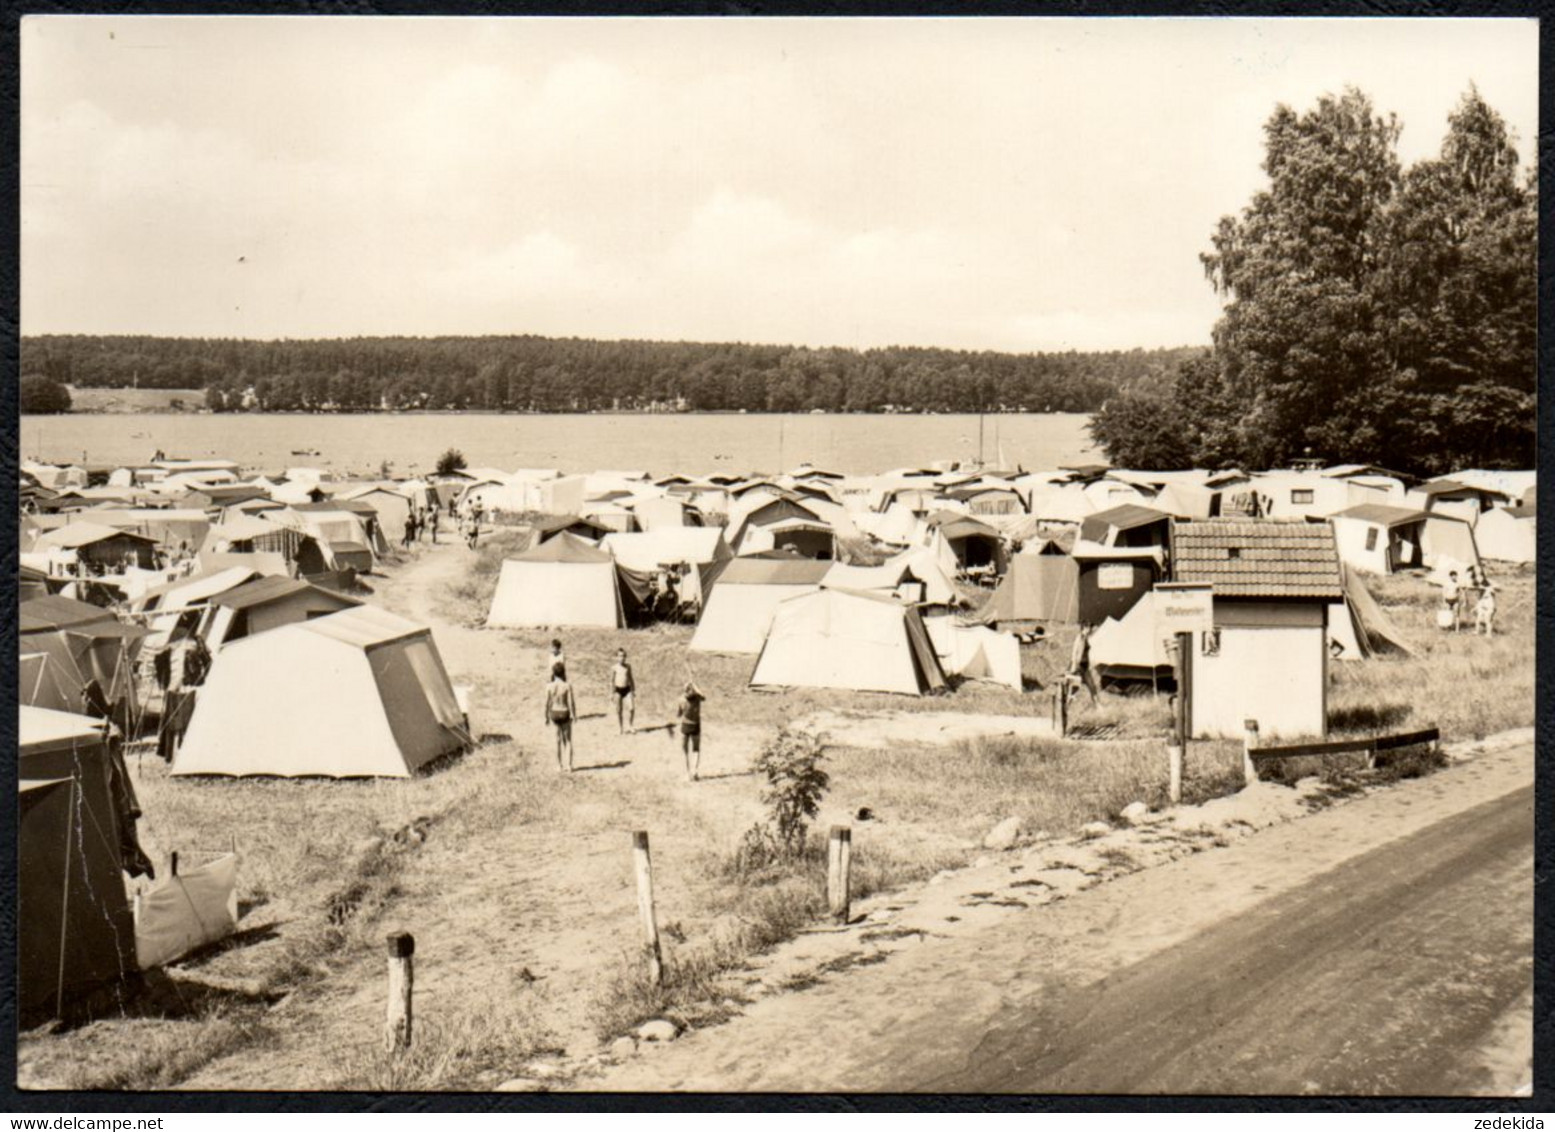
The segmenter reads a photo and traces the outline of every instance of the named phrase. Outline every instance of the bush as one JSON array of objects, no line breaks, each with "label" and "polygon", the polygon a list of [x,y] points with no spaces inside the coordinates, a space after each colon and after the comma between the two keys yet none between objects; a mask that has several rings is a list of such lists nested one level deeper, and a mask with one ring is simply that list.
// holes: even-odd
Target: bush
[{"label": "bush", "polygon": [[761,799],[769,808],[771,829],[786,855],[793,856],[803,851],[808,824],[818,813],[820,800],[829,785],[828,774],[818,766],[822,757],[822,736],[784,728],[765,743],[755,762],[756,769],[768,782]]},{"label": "bush", "polygon": [[21,378],[19,384],[19,407],[21,413],[44,414],[65,413],[71,411],[72,401],[68,388],[61,383],[39,375],[28,375]]},{"label": "bush", "polygon": [[467,465],[466,458],[460,450],[451,447],[438,457],[435,470],[437,475],[445,475],[465,469]]}]

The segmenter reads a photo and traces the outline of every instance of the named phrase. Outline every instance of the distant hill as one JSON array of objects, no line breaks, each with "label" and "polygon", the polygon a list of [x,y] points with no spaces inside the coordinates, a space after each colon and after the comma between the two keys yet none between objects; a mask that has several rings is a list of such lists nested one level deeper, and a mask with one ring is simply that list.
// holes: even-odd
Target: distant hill
[{"label": "distant hill", "polygon": [[38,374],[66,383],[77,393],[79,408],[94,404],[88,390],[113,389],[124,406],[123,391],[184,396],[194,389],[214,411],[268,410],[363,411],[408,409],[552,412],[619,410],[890,412],[1095,411],[1117,389],[1205,352],[1203,347],[1097,352],[1014,353],[899,347],[863,350],[762,345],[600,340],[511,336],[253,341],[249,340],[72,335],[23,338],[21,374]]}]

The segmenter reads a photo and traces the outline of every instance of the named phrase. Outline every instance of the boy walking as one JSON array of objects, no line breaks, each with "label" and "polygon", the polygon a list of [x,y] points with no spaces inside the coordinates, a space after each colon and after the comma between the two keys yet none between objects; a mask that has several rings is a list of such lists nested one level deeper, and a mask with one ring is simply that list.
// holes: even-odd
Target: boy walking
[{"label": "boy walking", "polygon": [[572,725],[577,713],[573,690],[566,680],[565,667],[559,666],[551,670],[551,681],[547,688],[545,708],[545,719],[556,729],[558,771],[570,773],[573,769]]},{"label": "boy walking", "polygon": [[705,698],[691,681],[685,685],[685,691],[677,706],[677,720],[679,727],[688,780],[694,782],[698,780],[701,748],[701,704]]}]

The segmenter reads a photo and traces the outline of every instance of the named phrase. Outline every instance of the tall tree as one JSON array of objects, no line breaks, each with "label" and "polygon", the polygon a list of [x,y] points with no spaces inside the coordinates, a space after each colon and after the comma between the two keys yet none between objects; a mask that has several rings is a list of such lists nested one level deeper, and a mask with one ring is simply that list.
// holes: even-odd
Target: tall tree
[{"label": "tall tree", "polygon": [[1374,457],[1368,397],[1389,369],[1387,324],[1372,287],[1384,233],[1384,213],[1401,180],[1395,148],[1400,129],[1395,117],[1377,115],[1366,95],[1350,87],[1340,97],[1324,96],[1313,110],[1301,115],[1281,104],[1265,126],[1267,189],[1257,194],[1239,217],[1224,217],[1213,237],[1213,250],[1201,257],[1207,277],[1227,303],[1213,334],[1224,389],[1230,395],[1218,414],[1235,437],[1244,462],[1273,467],[1311,447],[1334,459]]},{"label": "tall tree", "polygon": [[1388,245],[1377,288],[1394,312],[1390,348],[1394,369],[1387,396],[1393,428],[1387,444],[1405,462],[1433,472],[1474,463],[1525,465],[1531,461],[1534,443],[1537,307],[1537,206],[1534,182],[1521,176],[1514,141],[1503,120],[1471,86],[1450,118],[1439,158],[1418,163],[1407,172],[1396,205],[1390,212]]}]

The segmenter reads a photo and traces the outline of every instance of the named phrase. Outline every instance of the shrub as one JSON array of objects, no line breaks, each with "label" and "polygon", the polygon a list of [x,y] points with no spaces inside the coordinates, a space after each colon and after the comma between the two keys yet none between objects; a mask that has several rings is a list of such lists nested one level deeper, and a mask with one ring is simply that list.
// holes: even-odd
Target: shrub
[{"label": "shrub", "polygon": [[818,814],[820,800],[829,786],[828,774],[818,766],[823,757],[821,736],[784,727],[765,743],[755,762],[756,771],[768,781],[761,800],[768,806],[773,833],[787,855],[792,856],[802,852],[809,822]]},{"label": "shrub", "polygon": [[451,447],[438,457],[435,470],[436,474],[443,475],[462,470],[468,466],[465,456],[460,450]]}]

